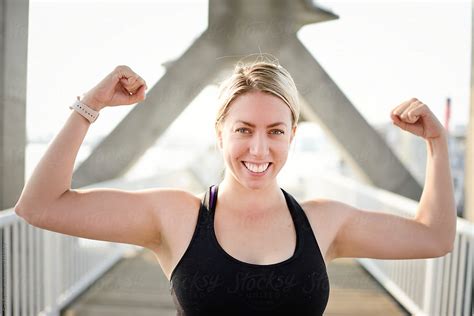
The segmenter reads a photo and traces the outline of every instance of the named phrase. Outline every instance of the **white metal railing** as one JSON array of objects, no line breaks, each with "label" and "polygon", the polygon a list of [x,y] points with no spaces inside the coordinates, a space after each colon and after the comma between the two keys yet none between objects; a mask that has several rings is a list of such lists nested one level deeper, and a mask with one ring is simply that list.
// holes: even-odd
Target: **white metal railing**
[{"label": "white metal railing", "polygon": [[[59,315],[62,309],[70,303],[119,260],[125,255],[133,253],[143,247],[126,244],[101,241],[74,237],[37,228],[30,225],[21,218],[17,216],[13,209],[0,211],[0,276],[2,282],[0,289],[0,297],[4,303],[0,307],[0,315]],[[182,172],[162,173],[146,179],[130,179],[124,178],[98,183],[83,188],[101,187],[135,190],[167,185],[190,187],[198,190],[202,189],[198,183],[189,183],[190,179],[195,179],[189,171],[183,170]]]},{"label": "white metal railing", "polygon": [[[473,311],[474,255],[474,224],[458,217],[456,237],[453,251],[445,256],[437,258],[425,259],[393,260],[385,260],[362,258],[357,258],[364,268],[376,278],[384,288],[388,291],[412,314],[432,316],[457,315],[463,316],[472,315]],[[305,197],[323,197],[341,201],[359,208],[390,213],[410,218],[414,217],[417,208],[418,202],[390,192],[372,187],[335,173],[325,171],[313,176],[304,178],[304,185],[306,189]]]},{"label": "white metal railing", "polygon": [[[0,289],[0,296],[3,302],[1,315],[59,315],[61,310],[79,295],[127,253],[142,249],[138,246],[79,238],[53,232],[33,227],[16,215],[13,209],[0,211],[0,243],[2,247],[0,254],[0,275],[2,282]],[[145,181],[129,181],[121,179],[87,186],[87,188],[98,187],[133,189],[143,188]]]},{"label": "white metal railing", "polygon": [[2,284],[0,290],[3,303],[1,315],[59,315],[60,310],[68,304],[118,260],[126,250],[126,245],[78,238],[39,229],[28,224],[21,218],[17,216],[13,209],[9,209],[0,212],[0,235],[2,248],[0,252],[0,262],[3,266]]}]

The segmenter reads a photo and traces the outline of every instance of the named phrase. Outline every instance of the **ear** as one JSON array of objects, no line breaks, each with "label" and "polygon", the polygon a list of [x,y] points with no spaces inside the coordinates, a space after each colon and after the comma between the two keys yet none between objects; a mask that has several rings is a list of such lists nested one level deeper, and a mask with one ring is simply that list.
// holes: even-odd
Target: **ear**
[{"label": "ear", "polygon": [[222,150],[222,129],[220,128],[218,128],[216,134],[217,132],[217,141],[219,149]]}]

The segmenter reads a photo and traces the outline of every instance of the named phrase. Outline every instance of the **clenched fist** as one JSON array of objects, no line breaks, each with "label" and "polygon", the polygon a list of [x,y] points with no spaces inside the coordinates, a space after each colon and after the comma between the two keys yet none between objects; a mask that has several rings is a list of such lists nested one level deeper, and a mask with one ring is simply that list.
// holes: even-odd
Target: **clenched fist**
[{"label": "clenched fist", "polygon": [[128,105],[136,103],[145,99],[145,91],[147,88],[145,81],[130,68],[127,66],[121,65],[118,66],[98,84],[84,95],[81,101],[91,108],[97,111],[107,106]]},{"label": "clenched fist", "polygon": [[445,129],[436,117],[428,107],[428,106],[415,98],[413,98],[395,107],[391,112],[391,117],[393,124],[413,134],[421,137],[427,140],[439,137],[445,135]]}]

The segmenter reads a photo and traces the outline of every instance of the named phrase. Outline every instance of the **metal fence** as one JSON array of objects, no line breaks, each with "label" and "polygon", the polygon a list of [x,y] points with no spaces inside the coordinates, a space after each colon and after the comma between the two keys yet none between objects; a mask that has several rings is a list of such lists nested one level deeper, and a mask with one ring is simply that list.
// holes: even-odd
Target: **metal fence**
[{"label": "metal fence", "polygon": [[[2,247],[0,251],[0,278],[2,282],[0,289],[0,296],[3,302],[0,315],[59,315],[62,309],[76,298],[95,281],[99,278],[127,253],[132,253],[142,248],[133,245],[94,240],[69,236],[37,228],[30,225],[16,214],[13,209],[0,211],[0,243]],[[124,179],[119,179],[90,185],[83,188],[103,187],[131,189],[140,189],[151,185],[146,181],[131,181]]]},{"label": "metal fence", "polygon": [[0,288],[2,300],[2,315],[59,315],[60,310],[86,289],[93,282],[112,266],[129,249],[128,245],[91,240],[73,237],[36,228],[30,225],[16,215],[13,209],[0,212],[0,236],[2,248],[0,252],[1,266],[0,270],[2,283]]},{"label": "metal fence", "polygon": [[[445,256],[437,258],[425,259],[393,260],[385,260],[361,258],[356,259],[366,270],[375,277],[384,288],[402,305],[414,315],[425,315],[429,316],[454,315],[466,316],[473,315],[474,251],[474,224],[458,217],[456,237],[453,251]],[[338,200],[362,209],[373,210],[413,218],[416,212],[418,202],[393,193],[372,187],[335,173],[331,174],[326,173],[319,173],[318,177],[304,178],[304,185],[306,189],[306,196],[324,197]]]}]

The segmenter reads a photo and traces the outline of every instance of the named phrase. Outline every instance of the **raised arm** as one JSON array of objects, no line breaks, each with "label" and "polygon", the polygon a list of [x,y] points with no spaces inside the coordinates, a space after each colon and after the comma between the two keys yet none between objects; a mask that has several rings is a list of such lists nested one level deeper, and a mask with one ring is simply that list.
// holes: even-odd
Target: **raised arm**
[{"label": "raised arm", "polygon": [[[90,125],[88,120],[73,110],[65,125],[51,143],[29,179],[15,207],[16,213],[32,225],[53,231],[70,235],[93,239],[112,241],[148,246],[159,243],[161,239],[157,212],[163,211],[158,206],[166,206],[171,207],[176,200],[190,200],[190,195],[183,191],[167,189],[151,189],[131,192],[114,189],[71,189],[71,181],[75,159]],[[107,106],[134,104],[145,99],[146,82],[126,66],[118,66],[96,86],[85,95],[82,102],[97,111]]]},{"label": "raised arm", "polygon": [[453,183],[450,169],[448,145],[448,138],[444,128],[425,104],[416,99],[412,99],[393,110],[392,118],[397,125],[401,128],[421,137],[425,140],[427,148],[427,160],[425,180],[423,191],[419,203],[416,215],[415,220],[427,226],[437,239],[438,244],[447,252],[452,250],[456,233],[456,209]]},{"label": "raised arm", "polygon": [[416,215],[415,220],[425,225],[431,229],[439,239],[440,246],[447,251],[451,251],[453,246],[456,234],[456,211],[454,195],[454,191],[450,169],[448,150],[448,142],[447,137],[444,133],[439,138],[426,140],[427,150],[427,164],[426,169],[425,184]]},{"label": "raised arm", "polygon": [[426,105],[416,99],[412,99],[394,108],[391,115],[394,125],[425,139],[428,150],[425,184],[415,217],[410,218],[374,211],[358,209],[347,204],[331,200],[326,203],[328,212],[334,216],[337,226],[335,237],[332,246],[334,257],[358,257],[382,259],[405,259],[426,258],[443,256],[452,250],[456,231],[456,213],[453,189],[448,156],[447,137],[443,127]]}]

